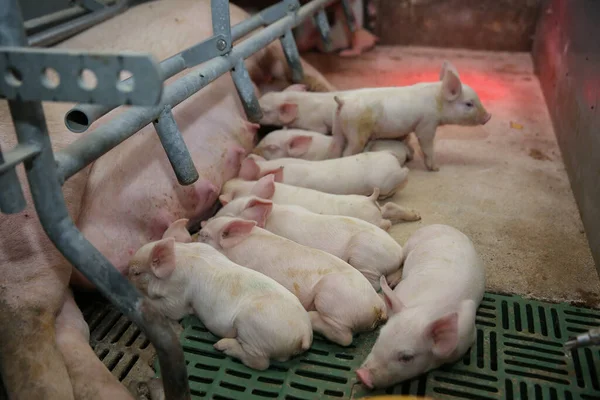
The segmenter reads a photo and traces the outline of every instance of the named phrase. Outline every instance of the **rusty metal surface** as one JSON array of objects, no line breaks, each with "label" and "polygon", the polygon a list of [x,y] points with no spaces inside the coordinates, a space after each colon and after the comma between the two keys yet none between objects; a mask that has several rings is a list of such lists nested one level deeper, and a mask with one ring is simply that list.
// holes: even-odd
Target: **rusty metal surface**
[{"label": "rusty metal surface", "polygon": [[597,270],[600,270],[600,159],[597,155],[600,151],[600,114],[598,110],[598,101],[600,90],[600,43],[597,39],[600,32],[600,2],[592,0],[550,0],[544,8],[537,31],[533,52],[536,68],[553,122],[556,134],[575,198],[578,205]]}]

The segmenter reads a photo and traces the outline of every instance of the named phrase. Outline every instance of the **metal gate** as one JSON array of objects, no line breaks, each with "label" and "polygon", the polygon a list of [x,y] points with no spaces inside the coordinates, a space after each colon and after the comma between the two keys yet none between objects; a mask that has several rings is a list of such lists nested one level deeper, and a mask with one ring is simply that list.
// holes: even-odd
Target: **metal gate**
[{"label": "metal gate", "polygon": [[[329,28],[324,8],[338,0],[314,0],[300,8],[298,0],[283,0],[235,26],[230,27],[229,2],[225,0],[211,0],[213,36],[157,64],[146,54],[119,53],[111,54],[28,48],[22,16],[17,0],[0,0],[0,96],[7,99],[18,140],[17,147],[3,153],[0,149],[0,211],[7,214],[20,212],[25,206],[25,199],[14,167],[23,162],[35,207],[42,226],[49,238],[68,261],[98,288],[101,293],[144,332],[156,349],[162,373],[166,397],[170,399],[190,399],[190,393],[182,350],[177,337],[168,322],[91,243],[85,239],[68,214],[62,190],[65,181],[148,124],[153,123],[180,185],[193,184],[199,176],[172,114],[171,109],[225,73],[230,72],[248,119],[256,123],[262,116],[244,60],[275,40],[280,40],[295,83],[303,80],[303,73],[292,29],[313,15],[323,41],[329,42]],[[64,124],[73,132],[83,132],[95,121],[119,105],[139,106],[122,113],[57,153],[53,153],[41,101],[82,102],[67,113]],[[79,81],[79,73],[84,70],[92,70],[98,81],[94,88],[85,88]],[[163,89],[163,82],[181,71],[202,65]],[[341,1],[351,31],[356,29],[348,0]],[[60,82],[55,85],[39,72],[51,70],[60,76]],[[130,71],[133,76],[114,85],[114,77],[124,70]],[[234,41],[263,26],[262,30],[236,46],[232,45]]]}]

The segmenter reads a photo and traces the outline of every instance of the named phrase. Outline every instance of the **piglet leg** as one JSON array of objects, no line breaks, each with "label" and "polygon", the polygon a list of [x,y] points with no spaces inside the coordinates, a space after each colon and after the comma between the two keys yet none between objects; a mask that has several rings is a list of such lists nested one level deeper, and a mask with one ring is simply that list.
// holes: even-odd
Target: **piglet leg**
[{"label": "piglet leg", "polygon": [[247,367],[259,370],[266,370],[269,366],[269,359],[264,356],[255,355],[250,353],[244,349],[237,339],[225,338],[217,342],[214,346],[215,349],[219,350],[232,357],[240,359]]},{"label": "piglet leg", "polygon": [[393,223],[397,223],[401,221],[417,221],[421,219],[421,217],[417,211],[406,208],[391,202],[389,202],[381,207],[382,214],[382,218],[388,219]]},{"label": "piglet leg", "polygon": [[387,280],[389,286],[393,289],[401,280],[402,276],[402,269],[399,269],[394,272],[386,276],[386,282]]},{"label": "piglet leg", "polygon": [[342,346],[347,346],[352,343],[353,337],[351,330],[347,328],[337,326],[327,318],[315,311],[310,311],[309,315],[313,329],[313,331],[320,333],[329,340]]}]

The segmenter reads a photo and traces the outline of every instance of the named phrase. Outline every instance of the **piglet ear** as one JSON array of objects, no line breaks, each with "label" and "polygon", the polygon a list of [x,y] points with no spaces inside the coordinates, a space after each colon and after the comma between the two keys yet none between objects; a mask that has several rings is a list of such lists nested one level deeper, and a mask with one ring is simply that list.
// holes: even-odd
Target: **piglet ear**
[{"label": "piglet ear", "polygon": [[225,249],[230,248],[240,243],[248,237],[252,230],[256,225],[256,221],[251,221],[240,219],[233,219],[232,221],[222,227],[219,237],[219,243],[221,247]]},{"label": "piglet ear", "polygon": [[219,200],[223,206],[228,204],[232,199],[232,198],[231,194],[224,194],[220,196],[219,195]]},{"label": "piglet ear", "polygon": [[389,286],[385,277],[383,274],[380,278],[380,285],[382,290],[383,296],[386,306],[388,310],[388,315],[390,316],[398,313],[404,308],[403,304],[397,296]]},{"label": "piglet ear", "polygon": [[201,221],[200,225],[201,223],[201,228],[204,228],[208,221]]},{"label": "piglet ear", "polygon": [[253,157],[247,157],[242,161],[239,173],[239,177],[245,180],[254,180],[259,178],[260,172],[260,168]]},{"label": "piglet ear", "polygon": [[272,210],[273,205],[272,201],[263,199],[256,197],[251,197],[248,201],[243,212],[243,217],[251,220],[256,221],[259,227],[264,228],[266,221]]},{"label": "piglet ear", "polygon": [[440,358],[448,358],[458,345],[458,314],[454,312],[436,320],[429,325],[425,333],[433,339],[433,353]]},{"label": "piglet ear", "polygon": [[442,68],[443,75],[442,80],[442,93],[444,97],[447,101],[453,101],[457,99],[462,92],[462,85],[457,71],[447,60]]},{"label": "piglet ear", "polygon": [[267,199],[271,199],[275,192],[275,176],[271,174],[265,176],[258,180],[252,189],[251,194],[261,198]]},{"label": "piglet ear", "polygon": [[284,103],[279,106],[279,113],[281,122],[285,125],[293,122],[297,118],[298,110],[298,105],[293,103]]},{"label": "piglet ear", "polygon": [[305,154],[309,150],[313,140],[312,136],[300,135],[291,138],[287,143],[288,152],[289,156],[295,158],[299,158]]},{"label": "piglet ear", "polygon": [[171,237],[157,241],[150,254],[150,264],[153,274],[160,279],[165,279],[169,277],[176,268],[175,249],[175,239]]},{"label": "piglet ear", "polygon": [[174,238],[178,242],[184,243],[188,243],[192,241],[191,235],[187,229],[187,225],[189,221],[188,219],[179,219],[172,223],[164,233],[162,237],[164,239],[170,237]]},{"label": "piglet ear", "polygon": [[275,169],[265,171],[266,175],[272,175],[274,179],[274,182],[279,182],[280,184],[283,180],[284,175],[284,167],[282,166]]}]

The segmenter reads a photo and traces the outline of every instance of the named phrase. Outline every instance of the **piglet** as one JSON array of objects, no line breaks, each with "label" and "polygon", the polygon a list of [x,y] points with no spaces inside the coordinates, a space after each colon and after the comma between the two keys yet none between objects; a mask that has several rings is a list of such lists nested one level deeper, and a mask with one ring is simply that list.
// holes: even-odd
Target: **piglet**
[{"label": "piglet", "polygon": [[353,333],[373,330],[387,318],[384,302],[363,275],[345,262],[328,253],[301,245],[257,227],[256,222],[237,218],[222,216],[208,221],[199,233],[198,241],[209,244],[224,254],[234,262],[264,274],[272,278],[296,295],[309,314],[313,329],[335,343],[345,346],[350,345],[353,339]]},{"label": "piglet", "polygon": [[394,239],[383,230],[365,221],[351,217],[331,215],[322,215],[311,212],[300,206],[275,204],[271,201],[254,196],[237,198],[223,207],[216,215],[217,217],[226,215],[235,216],[256,221],[259,227],[308,247],[319,249],[336,256],[351,265],[364,275],[377,291],[380,287],[380,276],[386,276],[391,285],[395,286],[401,277],[400,266],[402,259],[402,248]]},{"label": "piglet", "polygon": [[365,148],[365,151],[369,152],[370,151],[374,152],[379,151],[387,151],[393,154],[397,159],[400,165],[404,166],[405,164],[413,159],[414,151],[410,144],[409,145],[408,140],[388,140],[382,139],[380,140],[373,140],[369,142]]},{"label": "piglet", "polygon": [[405,208],[397,204],[389,202],[380,207],[377,201],[380,189],[376,188],[370,196],[354,195],[336,195],[305,188],[297,187],[275,182],[281,178],[274,174],[269,174],[257,181],[247,181],[239,179],[234,179],[226,182],[219,198],[220,202],[225,205],[230,201],[239,197],[252,195],[271,200],[276,204],[291,205],[297,205],[318,214],[331,215],[339,215],[358,218],[381,228],[386,231],[395,223],[402,221],[415,221],[420,219],[420,215],[416,211]]},{"label": "piglet", "polygon": [[242,162],[239,174],[240,178],[248,180],[256,180],[268,174],[282,171],[282,183],[316,190],[333,194],[353,194],[368,195],[372,194],[375,188],[379,188],[380,192],[379,198],[386,198],[393,195],[407,184],[409,170],[401,166],[394,155],[385,151],[380,152],[369,152],[332,160],[310,161],[292,158],[285,158],[268,161],[256,155],[251,155]]},{"label": "piglet", "polygon": [[241,360],[248,367],[260,370],[268,369],[271,358],[282,362],[308,349],[312,342],[312,329],[309,317],[296,297],[282,286],[267,276],[235,264],[210,246],[202,243],[190,243],[192,239],[185,228],[188,220],[182,219],[174,222],[164,234],[163,239],[144,245],[132,258],[129,265],[129,278],[139,290],[148,296],[157,308],[169,318],[177,320],[190,313],[196,314],[211,332],[223,338],[214,345],[216,349]]},{"label": "piglet", "polygon": [[[462,83],[455,67],[445,60],[440,73],[440,82],[422,83],[409,86],[377,91],[363,91],[340,92],[334,97],[339,107],[343,108],[339,114],[340,126],[347,141],[343,155],[347,156],[361,152],[369,140],[401,138],[415,132],[424,155],[427,168],[434,171],[439,169],[434,159],[433,143],[437,127],[448,124],[468,126],[482,125],[488,122],[492,116],[485,109],[475,91],[470,87]],[[333,112],[332,116],[339,115]]]},{"label": "piglet", "polygon": [[345,142],[344,136],[339,134],[336,141],[336,137],[329,136],[316,132],[298,129],[283,129],[271,132],[259,142],[252,152],[255,154],[261,156],[267,160],[283,158],[297,158],[315,161],[337,158],[341,156]]},{"label": "piglet", "polygon": [[390,317],[389,322],[383,327],[371,352],[356,374],[361,382],[370,388],[386,387],[407,380],[441,365],[459,360],[467,351],[476,337],[475,313],[483,297],[485,286],[485,270],[482,262],[469,238],[459,231],[446,225],[430,225],[416,231],[406,243],[402,280],[392,292],[383,278],[381,284]]}]

